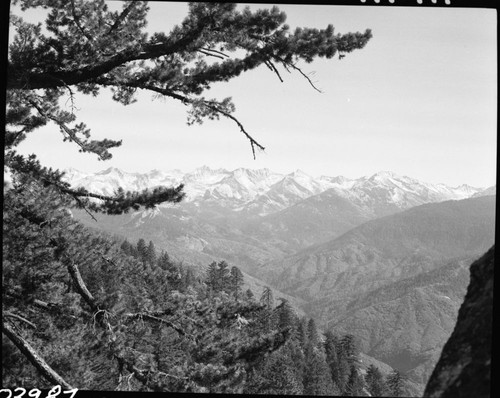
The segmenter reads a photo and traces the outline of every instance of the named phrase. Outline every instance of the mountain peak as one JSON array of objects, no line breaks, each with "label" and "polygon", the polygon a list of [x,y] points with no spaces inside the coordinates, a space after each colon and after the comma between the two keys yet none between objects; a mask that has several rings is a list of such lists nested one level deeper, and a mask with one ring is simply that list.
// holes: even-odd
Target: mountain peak
[{"label": "mountain peak", "polygon": [[370,178],[374,178],[378,177],[383,178],[397,178],[400,176],[395,173],[391,171],[386,171],[380,171],[372,175]]},{"label": "mountain peak", "polygon": [[303,177],[309,178],[313,178],[308,174],[304,172],[304,171],[300,169],[296,169],[296,170],[289,174],[288,175],[292,177],[300,177],[305,178]]},{"label": "mountain peak", "polygon": [[124,173],[123,171],[115,167],[109,167],[109,168],[103,171],[96,173],[98,175],[107,175],[114,174],[123,177]]},{"label": "mountain peak", "polygon": [[385,170],[380,171],[370,176],[352,179],[341,176],[334,177],[322,176],[316,179],[299,168],[288,174],[276,173],[265,168],[253,169],[240,167],[230,171],[221,168],[217,169],[204,165],[189,172],[152,170],[146,173],[129,173],[115,167],[110,167],[97,173],[84,173],[68,168],[65,180],[71,183],[86,187],[97,193],[107,194],[121,187],[127,190],[135,191],[160,185],[170,185],[182,183],[186,185],[185,191],[188,195],[186,201],[194,202],[205,201],[211,198],[225,198],[224,206],[258,208],[260,214],[283,209],[299,201],[333,188],[338,195],[353,201],[367,210],[371,205],[381,209],[396,207],[402,209],[425,203],[454,199],[456,200],[476,196],[494,195],[496,191],[495,187],[486,191],[465,185],[455,188],[451,188],[442,184],[423,183],[417,180]]},{"label": "mountain peak", "polygon": [[467,191],[475,190],[479,190],[483,189],[484,191],[484,188],[478,188],[480,189],[471,186],[467,184],[463,184],[458,186],[454,189],[465,190],[469,190]]},{"label": "mountain peak", "polygon": [[203,165],[203,166],[195,168],[194,171],[195,172],[207,172],[212,171],[212,169],[206,165]]}]

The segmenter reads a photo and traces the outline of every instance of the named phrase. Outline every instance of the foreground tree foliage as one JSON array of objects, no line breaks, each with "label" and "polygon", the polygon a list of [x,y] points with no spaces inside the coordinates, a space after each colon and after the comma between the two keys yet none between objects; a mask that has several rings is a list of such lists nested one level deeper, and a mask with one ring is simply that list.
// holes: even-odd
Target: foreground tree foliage
[{"label": "foreground tree foliage", "polygon": [[[239,392],[254,363],[267,352],[273,352],[285,344],[289,335],[289,329],[274,329],[263,335],[257,319],[265,307],[254,300],[237,300],[222,290],[208,294],[208,281],[196,282],[194,277],[185,278],[191,271],[172,262],[163,270],[160,258],[153,264],[145,263],[140,253],[135,257],[126,253],[125,247],[104,236],[97,235],[73,220],[67,210],[68,201],[52,187],[44,187],[32,178],[14,176],[12,188],[6,192],[4,209],[3,302],[4,357],[3,385],[47,386],[64,379],[65,385],[88,389],[124,389],[156,391]],[[43,358],[46,368],[26,366],[26,359],[33,362],[36,356]],[[22,351],[15,350],[19,340],[29,341],[31,349]],[[237,324],[237,313],[247,321],[244,328]]]},{"label": "foreground tree foliage", "polygon": [[[103,90],[125,106],[134,102],[139,89],[186,104],[189,124],[222,117],[230,119],[250,143],[252,152],[265,148],[250,135],[236,116],[231,98],[213,99],[203,96],[214,83],[228,81],[263,64],[282,81],[280,69],[301,74],[312,87],[316,88],[300,67],[300,62],[312,62],[316,57],[333,58],[364,47],[372,32],[335,34],[332,25],[322,29],[296,28],[293,32],[285,23],[286,16],[276,8],[252,12],[229,3],[190,3],[188,16],[168,33],[146,33],[147,2],[135,1],[123,3],[122,11],[110,11],[103,0],[15,0],[11,3],[24,11],[33,7],[46,10],[45,25],[27,23],[19,16],[10,14],[12,41],[9,47],[5,141],[5,165],[13,180],[4,190],[2,322],[3,386],[49,387],[55,384],[83,389],[200,392],[258,392],[300,394],[307,390],[316,393],[334,393],[342,389],[336,385],[332,362],[321,345],[313,322],[301,331],[294,326],[301,324],[284,301],[275,309],[271,290],[266,291],[259,302],[250,291],[242,295],[243,276],[237,267],[223,262],[211,264],[205,274],[171,260],[166,252],[157,252],[153,242],[119,243],[89,230],[71,218],[71,207],[117,215],[140,207],[151,208],[163,202],[179,202],[184,198],[183,185],[140,192],[125,192],[119,188],[112,197],[70,187],[63,179],[64,173],[42,166],[34,154],[26,157],[16,152],[16,146],[39,128],[49,124],[57,127],[65,140],[77,145],[80,151],[97,155],[100,160],[109,160],[121,141],[91,139],[90,127],[78,120],[73,105],[77,95],[98,96]],[[312,363],[320,369],[313,382],[308,379],[304,363]]]}]

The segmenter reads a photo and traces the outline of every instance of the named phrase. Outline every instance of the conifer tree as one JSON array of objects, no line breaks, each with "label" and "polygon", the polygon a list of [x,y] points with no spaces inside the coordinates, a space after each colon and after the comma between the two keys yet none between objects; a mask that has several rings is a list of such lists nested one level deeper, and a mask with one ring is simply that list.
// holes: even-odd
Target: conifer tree
[{"label": "conifer tree", "polygon": [[151,266],[156,266],[157,257],[156,253],[156,249],[153,242],[149,240],[149,243],[145,251],[145,258],[147,263]]},{"label": "conifer tree", "polygon": [[303,391],[303,383],[305,372],[305,368],[306,364],[304,352],[301,348],[299,341],[295,338],[292,337],[285,345],[282,350],[284,351],[294,365],[295,378],[301,385]]},{"label": "conifer tree", "polygon": [[283,329],[288,328],[293,329],[294,327],[295,315],[291,306],[288,300],[283,298],[278,298],[281,302],[275,309],[277,321],[277,325],[279,329]]},{"label": "conifer tree", "polygon": [[345,390],[345,395],[348,396],[354,396],[354,397],[362,395],[363,389],[363,381],[362,377],[359,373],[357,368],[353,365],[351,365],[348,379]]},{"label": "conifer tree", "polygon": [[218,263],[217,268],[217,273],[218,289],[223,291],[230,292],[231,290],[231,275],[230,271],[229,266],[226,261],[222,261]]},{"label": "conifer tree", "polygon": [[158,257],[157,262],[157,266],[161,268],[166,271],[170,269],[172,265],[171,260],[170,262],[170,257],[166,251],[162,251]]},{"label": "conifer tree", "polygon": [[135,250],[135,249],[133,246],[128,240],[124,240],[120,246],[123,251],[128,255],[134,256]]},{"label": "conifer tree", "polygon": [[368,367],[365,379],[367,386],[368,390],[372,396],[382,396],[386,388],[383,376],[379,369],[374,365],[372,364]]},{"label": "conifer tree", "polygon": [[253,299],[254,299],[255,296],[254,295],[253,291],[249,288],[248,288],[245,293],[248,300]]},{"label": "conifer tree", "polygon": [[402,373],[395,369],[387,376],[386,380],[386,384],[388,396],[393,397],[399,397],[403,395],[404,391],[404,379]]},{"label": "conifer tree", "polygon": [[260,303],[264,305],[264,310],[262,313],[262,318],[261,322],[262,326],[267,333],[274,327],[274,315],[273,311],[274,303],[274,299],[272,289],[267,286],[264,288],[260,298]]},{"label": "conifer tree", "polygon": [[220,283],[218,277],[218,265],[214,260],[213,262],[209,264],[206,273],[206,282],[208,286],[210,291],[212,291],[216,292],[220,290],[219,287]]},{"label": "conifer tree", "polygon": [[[335,382],[343,394],[346,393],[346,388],[350,372],[350,368],[353,363],[351,353],[348,348],[350,346],[345,344],[344,337],[339,338],[335,335],[334,343],[336,344],[337,362],[336,367],[335,365],[336,374],[334,378]],[[350,337],[346,340],[349,341]]]},{"label": "conifer tree", "polygon": [[266,362],[261,372],[261,377],[259,380],[259,385],[257,389],[257,393],[262,394],[289,395],[299,395],[303,393],[303,388],[301,380],[297,379],[297,375],[294,368],[294,364],[291,359],[283,349],[274,353],[269,358]]},{"label": "conifer tree", "polygon": [[319,343],[319,336],[315,321],[313,318],[310,318],[307,325],[307,332],[308,342],[314,346],[317,346]]},{"label": "conifer tree", "polygon": [[147,261],[147,248],[145,240],[142,238],[141,238],[137,241],[136,248],[137,252],[140,260],[145,264]]},{"label": "conifer tree", "polygon": [[242,287],[244,283],[244,279],[243,275],[241,271],[238,267],[234,266],[232,266],[230,271],[230,275],[231,281],[230,280],[231,290],[235,296],[235,297],[239,297]]},{"label": "conifer tree", "polygon": [[338,339],[336,335],[334,335],[332,331],[328,330],[325,334],[325,341],[324,345],[327,363],[330,369],[332,380],[336,386],[340,388],[340,386],[344,387],[344,380],[340,380],[342,379],[340,372],[341,370],[340,360],[337,354]]},{"label": "conifer tree", "polygon": [[260,302],[269,310],[271,311],[274,306],[274,299],[272,289],[267,286],[264,288],[260,298]]},{"label": "conifer tree", "polygon": [[341,338],[340,344],[345,355],[351,365],[359,360],[359,351],[360,353],[359,343],[355,336],[351,334],[346,334]]},{"label": "conifer tree", "polygon": [[304,317],[299,320],[297,328],[297,334],[302,348],[304,351],[306,347],[308,342],[307,322],[308,322],[306,317]]},{"label": "conifer tree", "polygon": [[309,341],[305,354],[305,366],[303,382],[304,388],[304,394],[309,395],[336,395],[337,391],[332,380],[330,370],[326,361],[325,354],[318,347],[314,346]]}]

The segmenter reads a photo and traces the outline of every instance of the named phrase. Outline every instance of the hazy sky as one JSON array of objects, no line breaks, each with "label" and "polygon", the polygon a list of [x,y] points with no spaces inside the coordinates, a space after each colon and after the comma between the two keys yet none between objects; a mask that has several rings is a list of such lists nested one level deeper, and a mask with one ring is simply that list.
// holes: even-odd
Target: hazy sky
[{"label": "hazy sky", "polygon": [[[230,120],[208,121],[200,126],[186,126],[186,108],[175,100],[153,99],[149,93],[140,93],[138,103],[126,107],[112,101],[106,90],[97,99],[79,95],[77,99],[78,115],[92,130],[94,138],[124,139],[122,147],[113,150],[113,158],[106,162],[98,162],[93,155],[79,154],[75,144],[64,143],[57,127],[51,126],[35,132],[19,148],[22,153],[36,152],[43,164],[59,168],[74,167],[84,171],[95,172],[111,166],[130,171],[168,170],[176,168],[187,171],[203,165],[231,170],[239,167],[266,168],[282,173],[300,169],[312,175],[343,175],[354,178],[385,170],[435,183],[442,182],[454,186],[464,183],[480,187],[492,186],[496,179],[497,96],[496,13],[495,9],[423,8],[412,7],[280,5],[292,30],[297,26],[325,28],[331,22],[339,33],[372,29],[373,37],[364,49],[348,54],[344,59],[318,60],[303,67],[323,93],[313,90],[301,76],[282,71],[283,83],[264,66],[228,82],[216,85],[204,96],[220,98],[232,96],[236,106],[236,115],[255,138],[267,148],[253,160],[250,144]],[[169,32],[172,25],[181,22],[187,10],[186,3],[150,3],[149,30]],[[264,8],[263,3],[251,8]]]}]

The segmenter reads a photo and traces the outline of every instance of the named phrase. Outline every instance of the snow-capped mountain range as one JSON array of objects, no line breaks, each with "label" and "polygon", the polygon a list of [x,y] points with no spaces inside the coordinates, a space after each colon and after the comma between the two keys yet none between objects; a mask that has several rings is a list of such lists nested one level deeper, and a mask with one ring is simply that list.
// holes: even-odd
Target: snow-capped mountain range
[{"label": "snow-capped mountain range", "polygon": [[[145,173],[129,173],[116,168],[110,168],[94,174],[85,173],[75,169],[66,170],[65,179],[74,187],[84,187],[90,191],[105,195],[112,195],[117,188],[134,191],[147,189],[162,185],[173,186],[184,183],[186,195],[185,201],[197,204],[204,202],[212,202],[238,212],[247,212],[262,216],[285,209],[305,199],[322,193],[329,190],[357,205],[362,207],[386,204],[403,209],[426,203],[463,199],[483,193],[485,189],[463,185],[456,187],[450,187],[444,184],[431,184],[383,170],[370,176],[352,179],[341,176],[323,176],[315,178],[300,170],[287,174],[276,173],[267,169],[252,169],[240,168],[230,171],[223,169],[214,169],[204,166],[187,173],[177,170],[165,171],[155,170]],[[489,187],[488,192],[496,193],[494,187]]]}]

